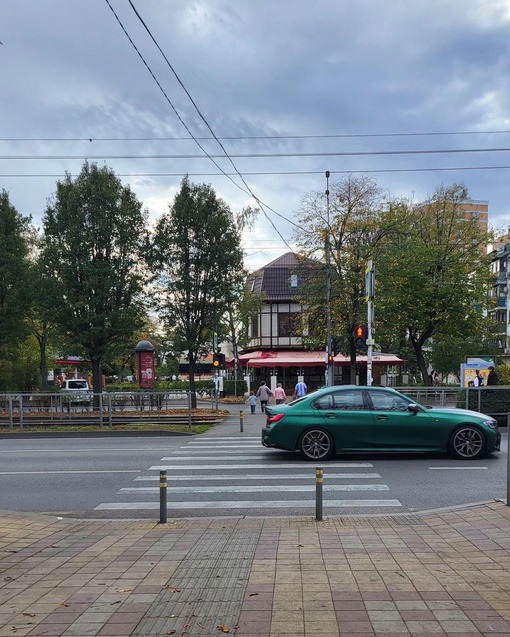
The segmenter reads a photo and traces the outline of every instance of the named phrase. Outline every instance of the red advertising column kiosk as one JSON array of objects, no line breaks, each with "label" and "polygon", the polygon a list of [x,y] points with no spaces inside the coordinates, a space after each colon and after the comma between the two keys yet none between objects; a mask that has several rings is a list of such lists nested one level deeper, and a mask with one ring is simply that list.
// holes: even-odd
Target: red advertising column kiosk
[{"label": "red advertising column kiosk", "polygon": [[155,381],[155,347],[147,340],[142,340],[135,346],[137,377],[137,382],[142,389],[153,389]]}]

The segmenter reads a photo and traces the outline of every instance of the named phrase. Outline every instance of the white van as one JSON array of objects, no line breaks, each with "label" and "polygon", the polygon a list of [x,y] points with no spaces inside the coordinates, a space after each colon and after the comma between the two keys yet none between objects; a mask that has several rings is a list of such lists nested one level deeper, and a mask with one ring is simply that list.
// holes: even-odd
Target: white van
[{"label": "white van", "polygon": [[82,404],[89,405],[92,401],[92,393],[89,388],[87,380],[83,379],[66,379],[61,388],[62,392],[69,394],[71,402],[75,404]]}]

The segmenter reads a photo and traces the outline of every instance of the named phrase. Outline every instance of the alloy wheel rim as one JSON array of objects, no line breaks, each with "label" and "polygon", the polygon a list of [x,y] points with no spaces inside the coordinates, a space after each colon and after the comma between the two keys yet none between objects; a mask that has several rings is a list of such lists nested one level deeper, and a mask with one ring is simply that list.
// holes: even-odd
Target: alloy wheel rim
[{"label": "alloy wheel rim", "polygon": [[324,457],[329,453],[331,446],[330,440],[328,436],[325,432],[317,431],[312,431],[305,434],[302,445],[303,451],[308,457],[315,459],[320,459]]},{"label": "alloy wheel rim", "polygon": [[478,455],[483,447],[483,439],[481,434],[475,429],[470,428],[461,430],[455,435],[454,442],[454,446],[457,453],[462,456],[468,458]]}]

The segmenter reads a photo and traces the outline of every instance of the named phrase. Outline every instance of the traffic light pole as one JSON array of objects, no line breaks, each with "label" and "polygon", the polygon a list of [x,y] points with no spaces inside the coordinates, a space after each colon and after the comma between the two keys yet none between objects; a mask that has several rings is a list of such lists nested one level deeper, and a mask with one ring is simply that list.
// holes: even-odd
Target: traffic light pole
[{"label": "traffic light pole", "polygon": [[365,272],[365,282],[367,306],[367,337],[366,341],[367,345],[367,386],[372,386],[373,382],[372,370],[373,354],[373,347],[374,343],[373,334],[374,310],[374,294],[375,290],[374,281],[374,270],[373,261],[370,259],[367,264]]}]

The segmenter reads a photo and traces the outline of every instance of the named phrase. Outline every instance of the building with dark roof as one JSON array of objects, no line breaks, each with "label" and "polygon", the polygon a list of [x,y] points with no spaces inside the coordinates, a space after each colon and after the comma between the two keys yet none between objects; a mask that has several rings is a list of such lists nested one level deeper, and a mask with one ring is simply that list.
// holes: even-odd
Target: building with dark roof
[{"label": "building with dark roof", "polygon": [[[249,320],[249,342],[240,355],[240,361],[249,370],[252,388],[256,388],[262,379],[273,389],[279,381],[287,391],[292,390],[298,379],[304,379],[310,391],[325,384],[326,360],[326,351],[308,351],[302,343],[302,336],[306,336],[306,331],[301,320],[301,315],[304,310],[302,302],[306,286],[310,282],[314,269],[322,267],[320,263],[311,260],[303,262],[292,253],[286,253],[250,275],[247,282],[252,292],[262,293],[265,297],[261,310]],[[374,379],[380,383],[383,373],[386,383],[389,369],[401,368],[404,362],[396,356],[378,353],[374,354],[373,363]],[[335,384],[342,384],[350,382],[350,359],[341,353],[334,357],[335,367]],[[359,355],[357,360],[366,378],[367,356]]]},{"label": "building with dark roof", "polygon": [[252,292],[264,294],[265,300],[261,311],[251,318],[249,328],[249,342],[244,351],[249,351],[266,348],[273,349],[302,349],[300,316],[304,308],[300,302],[306,282],[309,278],[313,261],[308,265],[300,263],[293,253],[286,253],[252,274],[247,281]]}]

